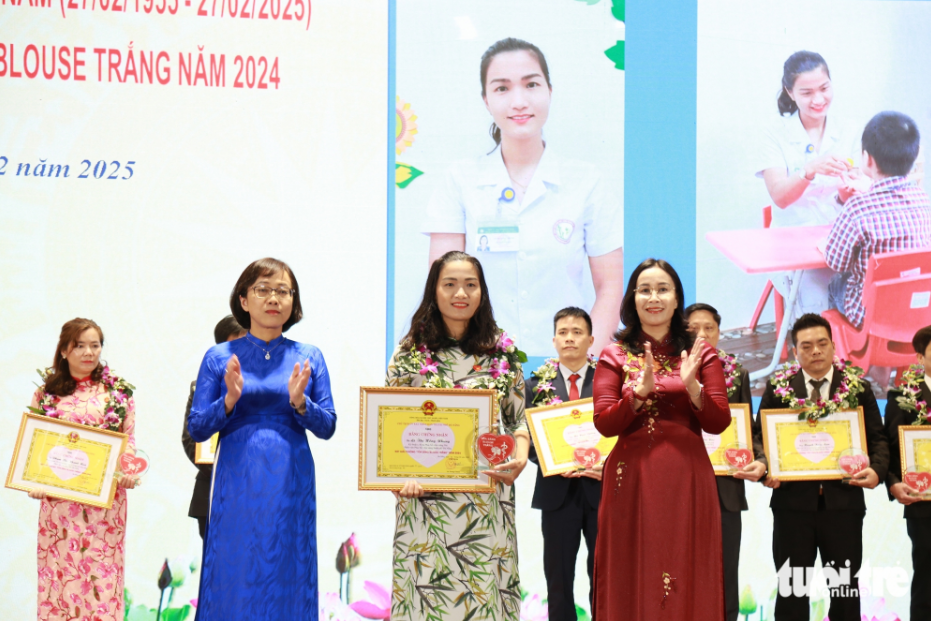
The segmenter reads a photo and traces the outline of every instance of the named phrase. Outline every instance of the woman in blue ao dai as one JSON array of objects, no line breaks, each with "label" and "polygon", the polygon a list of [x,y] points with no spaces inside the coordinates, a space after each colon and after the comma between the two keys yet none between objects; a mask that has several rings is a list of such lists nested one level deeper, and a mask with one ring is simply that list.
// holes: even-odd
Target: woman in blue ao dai
[{"label": "woman in blue ao dai", "polygon": [[206,353],[199,372],[189,422],[189,431],[194,441],[205,441],[219,431],[199,597],[198,621],[225,621],[233,619],[300,620],[315,621],[318,617],[315,479],[314,461],[307,441],[307,429],[320,439],[329,439],[335,431],[336,420],[327,368],[321,353],[315,346],[289,340],[281,334],[302,318],[299,286],[289,266],[274,259],[262,259],[245,268],[229,300],[234,317],[249,331],[245,337],[216,345]]}]

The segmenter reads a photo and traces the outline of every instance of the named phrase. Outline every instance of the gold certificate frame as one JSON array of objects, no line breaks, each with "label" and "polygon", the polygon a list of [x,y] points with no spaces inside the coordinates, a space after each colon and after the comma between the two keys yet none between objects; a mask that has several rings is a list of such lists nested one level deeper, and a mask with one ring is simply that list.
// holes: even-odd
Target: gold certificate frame
[{"label": "gold certificate frame", "polygon": [[702,432],[703,439],[716,476],[732,476],[733,470],[729,471],[729,465],[725,458],[725,451],[731,444],[741,443],[751,453],[751,461],[757,457],[753,455],[753,449],[750,404],[730,404],[731,422],[727,429],[719,435]]},{"label": "gold certificate frame", "polygon": [[[898,428],[901,462],[901,474],[903,481],[907,472],[931,473],[931,425],[914,425],[912,426],[902,426]],[[931,498],[924,494],[919,498],[923,501],[931,500]],[[924,477],[924,482],[927,482],[927,477]],[[920,490],[927,493],[929,490]]]},{"label": "gold certificate frame", "polygon": [[544,406],[526,410],[526,415],[542,473],[544,477],[552,476],[579,469],[579,465],[574,461],[573,453],[576,448],[597,448],[601,454],[601,463],[603,463],[617,442],[617,437],[605,438],[595,428],[593,421],[593,399],[588,398],[549,406]]},{"label": "gold certificate frame", "polygon": [[760,411],[764,448],[768,460],[770,476],[783,481],[806,480],[827,480],[842,479],[849,476],[838,467],[839,454],[846,449],[856,449],[868,454],[864,425],[864,412],[861,406],[854,410],[840,411],[818,420],[813,427],[807,420],[798,420],[798,415],[805,410],[764,410]]},{"label": "gold certificate frame", "polygon": [[23,415],[6,482],[5,487],[22,491],[43,490],[51,497],[66,499],[96,507],[111,508],[117,484],[115,476],[119,458],[126,450],[127,435],[120,433],[29,413]]},{"label": "gold certificate frame", "polygon": [[482,473],[475,447],[476,436],[482,430],[496,430],[498,413],[497,394],[496,390],[479,390],[378,387],[360,387],[359,490],[400,490],[408,479],[417,479],[428,492],[447,492],[493,493],[497,484]]},{"label": "gold certificate frame", "polygon": [[219,432],[216,432],[208,441],[196,443],[195,448],[195,464],[208,464],[212,465],[215,461],[219,438]]}]

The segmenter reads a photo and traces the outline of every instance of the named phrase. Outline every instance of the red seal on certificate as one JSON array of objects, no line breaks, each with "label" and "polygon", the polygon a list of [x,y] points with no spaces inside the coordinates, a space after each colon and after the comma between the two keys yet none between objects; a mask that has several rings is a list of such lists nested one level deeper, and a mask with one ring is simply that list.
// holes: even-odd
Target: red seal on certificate
[{"label": "red seal on certificate", "polygon": [[422,405],[424,415],[431,416],[435,413],[437,405],[431,400],[426,400]]},{"label": "red seal on certificate", "polygon": [[515,440],[512,436],[489,433],[483,433],[477,437],[477,448],[480,454],[489,464],[496,465],[503,463],[509,459],[516,445]]}]

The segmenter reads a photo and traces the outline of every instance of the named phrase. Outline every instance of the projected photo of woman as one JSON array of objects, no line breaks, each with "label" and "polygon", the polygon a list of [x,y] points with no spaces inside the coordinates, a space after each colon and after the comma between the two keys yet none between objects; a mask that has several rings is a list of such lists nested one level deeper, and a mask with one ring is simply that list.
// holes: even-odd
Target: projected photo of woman
[{"label": "projected photo of woman", "polygon": [[[848,198],[854,193],[869,188],[869,179],[863,177],[855,167],[860,157],[859,128],[850,126],[831,112],[834,94],[830,71],[824,58],[816,52],[799,51],[792,54],[784,63],[781,89],[777,101],[779,116],[767,129],[760,149],[756,176],[762,178],[772,202],[772,227],[827,225],[832,223]],[[796,304],[797,313],[822,312],[828,308],[827,285],[833,273],[829,268],[804,271]],[[786,296],[789,286],[784,278],[775,278],[772,282]]]},{"label": "projected photo of woman", "polygon": [[481,98],[493,121],[489,132],[494,141],[488,154],[452,165],[432,195],[421,231],[430,236],[429,262],[449,251],[479,251],[500,324],[510,327],[531,357],[551,353],[550,321],[554,311],[569,306],[585,307],[585,263],[590,270],[595,296],[591,311],[595,341],[592,352],[600,351],[617,327],[616,311],[623,288],[623,214],[619,203],[594,165],[561,157],[546,142],[543,133],[553,96],[549,67],[542,51],[530,42],[508,37],[491,45],[480,58]]}]

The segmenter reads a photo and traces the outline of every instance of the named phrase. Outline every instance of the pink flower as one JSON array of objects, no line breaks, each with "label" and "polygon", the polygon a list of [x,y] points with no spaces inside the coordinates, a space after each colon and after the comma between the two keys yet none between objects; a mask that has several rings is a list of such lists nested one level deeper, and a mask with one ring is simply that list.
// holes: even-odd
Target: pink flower
[{"label": "pink flower", "polygon": [[391,595],[387,589],[376,583],[369,581],[365,581],[364,588],[368,597],[368,601],[361,600],[351,604],[350,608],[362,617],[368,619],[373,619],[386,620],[390,618],[391,606]]},{"label": "pink flower", "polygon": [[195,598],[195,599],[190,600],[189,604],[190,603],[192,607],[197,608],[198,606],[198,602],[199,598]]},{"label": "pink flower", "polygon": [[733,387],[733,383],[732,378],[728,377],[726,379],[726,387],[729,388]]},{"label": "pink flower", "polygon": [[419,372],[421,375],[425,375],[428,373],[436,373],[438,372],[436,363],[431,359],[427,358],[425,362],[423,363]]},{"label": "pink flower", "polygon": [[320,621],[357,621],[361,618],[348,606],[341,601],[338,594],[331,592],[321,596],[319,600],[319,617]]},{"label": "pink flower", "polygon": [[514,341],[508,336],[506,332],[502,332],[498,340],[497,346],[500,351],[507,351],[508,347],[514,346]]},{"label": "pink flower", "polygon": [[563,402],[560,397],[556,396],[555,396],[550,400],[549,401],[548,405],[557,405],[563,403]]},{"label": "pink flower", "polygon": [[77,540],[72,539],[71,541],[70,539],[68,546],[70,551],[73,552],[77,552],[80,548],[79,544]]},{"label": "pink flower", "polygon": [[548,621],[548,606],[542,600],[538,594],[533,595],[522,602],[520,614],[520,621]]},{"label": "pink flower", "polygon": [[504,359],[494,359],[490,367],[490,373],[494,379],[497,379],[508,372],[510,367],[509,363]]}]

